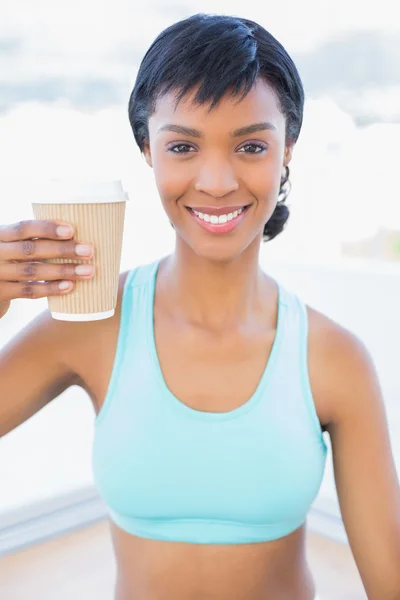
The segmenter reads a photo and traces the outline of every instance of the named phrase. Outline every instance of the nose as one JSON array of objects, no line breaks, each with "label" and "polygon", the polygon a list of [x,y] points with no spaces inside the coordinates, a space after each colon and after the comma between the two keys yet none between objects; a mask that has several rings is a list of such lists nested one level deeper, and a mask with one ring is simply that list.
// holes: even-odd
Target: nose
[{"label": "nose", "polygon": [[202,165],[195,182],[195,190],[203,192],[215,197],[222,197],[239,189],[239,184],[231,167],[232,166],[221,160],[213,159]]}]

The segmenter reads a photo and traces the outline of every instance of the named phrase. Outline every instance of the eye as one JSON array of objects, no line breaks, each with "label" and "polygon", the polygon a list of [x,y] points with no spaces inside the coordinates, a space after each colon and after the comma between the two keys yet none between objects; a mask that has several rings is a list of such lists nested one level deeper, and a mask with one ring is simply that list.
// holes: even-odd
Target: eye
[{"label": "eye", "polygon": [[188,144],[180,143],[171,146],[168,148],[168,152],[173,153],[180,155],[186,154],[190,153],[186,150],[182,151],[175,151],[175,149],[180,148],[188,148],[192,147],[192,148],[194,147]]},{"label": "eye", "polygon": [[242,150],[244,148],[257,148],[261,151],[255,152],[257,151],[246,152],[244,153],[249,154],[262,154],[267,150],[267,146],[265,144],[248,142],[238,150]]}]

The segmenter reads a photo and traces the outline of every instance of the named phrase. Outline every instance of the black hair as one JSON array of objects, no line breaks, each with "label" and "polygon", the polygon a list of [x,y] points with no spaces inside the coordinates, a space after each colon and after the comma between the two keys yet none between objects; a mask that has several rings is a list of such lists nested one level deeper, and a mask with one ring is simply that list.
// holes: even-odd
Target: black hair
[{"label": "black hair", "polygon": [[[129,100],[129,118],[136,142],[143,153],[144,142],[149,139],[148,119],[155,112],[157,99],[171,91],[177,91],[177,105],[187,93],[200,86],[193,101],[197,105],[211,104],[208,111],[211,111],[228,90],[233,98],[243,91],[239,101],[245,97],[259,78],[265,81],[275,93],[279,107],[286,120],[286,144],[297,141],[302,126],[304,102],[304,89],[296,66],[282,45],[266,30],[254,21],[233,16],[198,13],[173,24],[160,33],[145,54],[140,65],[134,87]],[[285,203],[291,187],[289,179],[290,169],[286,165],[286,173],[282,177],[277,206],[264,228],[263,241],[269,241],[282,232],[289,216],[289,209]]]}]

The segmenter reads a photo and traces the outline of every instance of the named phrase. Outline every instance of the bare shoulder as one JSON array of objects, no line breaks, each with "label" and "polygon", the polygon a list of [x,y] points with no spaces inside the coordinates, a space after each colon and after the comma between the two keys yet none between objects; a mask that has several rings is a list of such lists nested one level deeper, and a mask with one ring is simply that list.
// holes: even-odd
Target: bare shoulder
[{"label": "bare shoulder", "polygon": [[321,422],[327,426],[344,418],[347,413],[356,410],[362,410],[362,403],[367,397],[371,389],[379,390],[379,384],[375,367],[370,352],[361,338],[326,315],[307,305],[309,325],[308,360],[309,376],[317,411]]},{"label": "bare shoulder", "polygon": [[114,316],[108,319],[75,323],[69,326],[63,337],[67,336],[66,345],[69,354],[65,358],[71,371],[75,374],[76,384],[83,388],[89,395],[96,411],[100,408],[102,399],[108,386],[114,360],[118,339],[123,293],[126,280],[130,270],[120,273],[117,300]]},{"label": "bare shoulder", "polygon": [[48,325],[54,331],[54,335],[60,340],[62,340],[65,354],[63,358],[73,370],[77,362],[76,357],[82,358],[79,349],[85,347],[100,336],[105,332],[118,326],[120,314],[122,298],[125,280],[129,271],[127,271],[119,274],[119,280],[117,300],[115,311],[113,317],[96,321],[85,321],[79,322],[55,320],[51,318],[50,311],[45,311],[49,314],[46,319]]}]

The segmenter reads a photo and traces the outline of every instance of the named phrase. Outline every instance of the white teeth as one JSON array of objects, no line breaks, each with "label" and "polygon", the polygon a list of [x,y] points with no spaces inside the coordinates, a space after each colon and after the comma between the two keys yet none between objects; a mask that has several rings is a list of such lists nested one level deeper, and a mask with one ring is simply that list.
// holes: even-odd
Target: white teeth
[{"label": "white teeth", "polygon": [[222,224],[230,221],[235,218],[243,212],[244,208],[242,208],[232,213],[230,213],[218,216],[199,212],[193,209],[193,211],[198,217],[206,222],[209,222],[213,224]]}]

